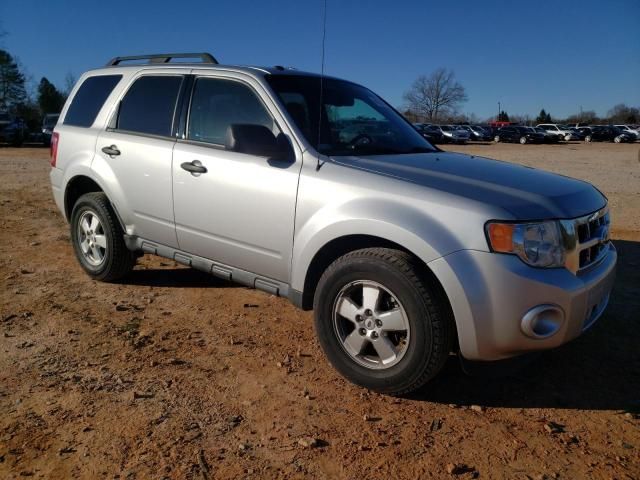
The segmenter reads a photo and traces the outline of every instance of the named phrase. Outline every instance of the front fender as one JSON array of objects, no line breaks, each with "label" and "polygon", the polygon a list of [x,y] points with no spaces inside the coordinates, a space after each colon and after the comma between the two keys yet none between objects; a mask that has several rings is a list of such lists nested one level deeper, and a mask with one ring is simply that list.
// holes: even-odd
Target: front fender
[{"label": "front fender", "polygon": [[[351,235],[365,235],[377,237],[399,244],[427,263],[447,254],[464,248],[460,236],[449,228],[457,222],[445,225],[437,218],[417,208],[403,202],[368,198],[357,198],[344,204],[328,206],[318,211],[301,227],[297,229],[293,251],[291,285],[295,290],[303,291],[306,274],[313,259],[323,246],[336,239]],[[483,232],[481,223],[478,231]]]}]

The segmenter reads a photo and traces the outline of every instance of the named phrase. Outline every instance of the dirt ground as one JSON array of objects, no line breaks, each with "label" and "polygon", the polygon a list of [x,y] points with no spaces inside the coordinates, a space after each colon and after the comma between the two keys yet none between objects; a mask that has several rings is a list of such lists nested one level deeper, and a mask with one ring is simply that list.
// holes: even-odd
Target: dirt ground
[{"label": "dirt ground", "polygon": [[441,376],[416,395],[400,399],[374,394],[347,383],[326,362],[315,339],[311,313],[297,310],[285,300],[224,282],[156,257],[144,256],[130,278],[120,284],[96,283],[82,273],[73,255],[67,226],[53,203],[48,180],[48,154],[44,148],[0,149],[0,478],[95,479],[344,478],[639,479],[640,470],[640,145],[576,144],[555,146],[469,145],[450,149],[522,163],[589,180],[609,196],[614,220],[613,238],[620,255],[617,281],[608,311],[592,330],[574,342],[543,355],[523,369],[508,374],[494,367],[472,378],[463,374],[454,355]]}]

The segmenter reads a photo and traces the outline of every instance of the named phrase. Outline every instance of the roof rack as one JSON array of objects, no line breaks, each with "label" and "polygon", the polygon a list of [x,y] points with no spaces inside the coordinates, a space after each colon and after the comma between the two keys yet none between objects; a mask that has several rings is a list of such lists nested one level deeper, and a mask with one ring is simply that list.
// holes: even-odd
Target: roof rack
[{"label": "roof rack", "polygon": [[108,62],[105,66],[114,66],[118,65],[122,62],[138,60],[148,60],[148,64],[163,63],[170,63],[172,59],[185,58],[200,58],[201,63],[212,64],[218,64],[218,62],[212,54],[204,52],[199,53],[167,53],[143,55],[129,56],[115,57]]}]

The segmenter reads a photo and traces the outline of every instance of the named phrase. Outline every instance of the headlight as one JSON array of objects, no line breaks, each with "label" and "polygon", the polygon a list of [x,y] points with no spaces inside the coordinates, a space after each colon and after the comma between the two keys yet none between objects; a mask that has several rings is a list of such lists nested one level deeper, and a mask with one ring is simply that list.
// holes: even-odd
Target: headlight
[{"label": "headlight", "polygon": [[520,257],[527,264],[535,267],[552,268],[562,267],[565,263],[566,251],[564,246],[559,224],[555,220],[537,223],[523,223],[519,224],[491,222],[487,224],[486,230],[490,248],[495,252],[514,254]]}]

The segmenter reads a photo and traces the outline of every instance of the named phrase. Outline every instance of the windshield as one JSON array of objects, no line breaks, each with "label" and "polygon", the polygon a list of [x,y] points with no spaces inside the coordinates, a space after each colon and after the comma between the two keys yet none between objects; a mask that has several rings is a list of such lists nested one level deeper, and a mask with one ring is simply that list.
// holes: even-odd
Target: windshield
[{"label": "windshield", "polygon": [[415,128],[379,97],[366,88],[345,81],[327,78],[323,80],[323,100],[321,109],[319,100],[320,84],[320,77],[296,75],[269,75],[267,80],[299,129],[316,150],[322,154],[335,156],[400,154],[436,151]]}]

